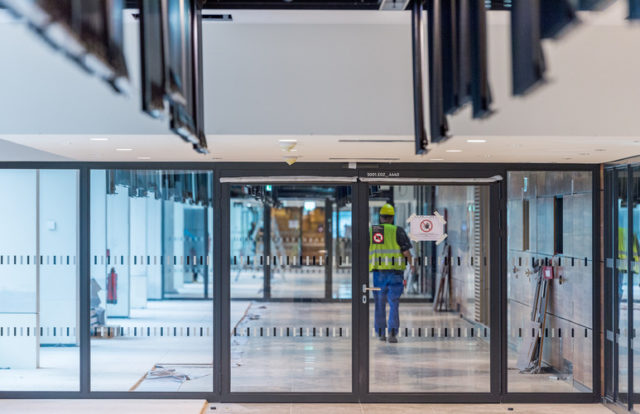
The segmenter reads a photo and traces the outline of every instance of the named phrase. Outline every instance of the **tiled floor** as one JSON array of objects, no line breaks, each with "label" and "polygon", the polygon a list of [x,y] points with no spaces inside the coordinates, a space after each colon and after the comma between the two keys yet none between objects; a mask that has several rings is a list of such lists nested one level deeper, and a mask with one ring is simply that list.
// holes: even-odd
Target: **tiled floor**
[{"label": "tiled floor", "polygon": [[612,413],[602,405],[592,404],[587,405],[513,404],[485,404],[481,405],[441,404],[428,405],[422,404],[259,404],[208,404],[201,400],[0,400],[0,412],[4,414],[28,413],[33,414],[114,414],[202,414],[206,413],[239,414],[250,414],[254,413],[267,414],[327,413],[338,414],[351,414],[364,413],[368,414],[421,413],[429,414],[434,413],[452,414],[457,413],[517,413],[521,414],[538,413],[587,414]]},{"label": "tiled floor", "polygon": [[[455,404],[359,404],[354,404],[211,404],[208,413],[237,413],[248,414],[252,413],[269,414],[298,414],[309,413],[356,414],[360,413],[367,414],[425,414],[440,413],[444,414],[471,413],[487,414],[492,413],[512,413],[527,414],[540,413],[551,414],[555,413],[570,414],[589,414],[606,413],[611,414],[610,410],[599,404],[580,405],[520,404],[475,404],[471,405]],[[210,408],[215,406],[215,410]]]}]

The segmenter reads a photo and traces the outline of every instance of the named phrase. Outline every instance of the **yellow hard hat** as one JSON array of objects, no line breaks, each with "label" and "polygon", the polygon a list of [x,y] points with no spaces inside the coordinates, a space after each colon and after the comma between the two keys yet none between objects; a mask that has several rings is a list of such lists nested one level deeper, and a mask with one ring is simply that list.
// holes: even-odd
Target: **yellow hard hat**
[{"label": "yellow hard hat", "polygon": [[394,216],[395,215],[395,211],[393,206],[389,204],[386,204],[382,206],[379,213],[380,213],[380,215],[390,216]]}]

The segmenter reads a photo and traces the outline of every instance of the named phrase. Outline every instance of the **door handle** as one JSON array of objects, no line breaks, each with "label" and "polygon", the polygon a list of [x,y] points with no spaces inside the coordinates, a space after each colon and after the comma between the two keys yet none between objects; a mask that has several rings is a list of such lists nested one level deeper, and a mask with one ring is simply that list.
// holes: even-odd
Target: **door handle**
[{"label": "door handle", "polygon": [[368,287],[367,284],[363,284],[362,287],[362,292],[365,293],[369,291],[379,291],[382,289],[378,287]]}]

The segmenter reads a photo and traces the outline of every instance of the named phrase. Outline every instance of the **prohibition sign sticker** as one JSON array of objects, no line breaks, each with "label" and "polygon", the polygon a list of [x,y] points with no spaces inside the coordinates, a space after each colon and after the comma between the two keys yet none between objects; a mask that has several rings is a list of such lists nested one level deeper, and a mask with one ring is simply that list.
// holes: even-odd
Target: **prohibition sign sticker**
[{"label": "prohibition sign sticker", "polygon": [[441,216],[436,210],[433,215],[418,215],[412,214],[407,220],[410,226],[409,238],[413,241],[434,241],[438,244],[445,240],[448,236],[445,232],[444,225],[446,221],[442,215]]},{"label": "prohibition sign sticker", "polygon": [[425,233],[426,233],[430,232],[433,228],[433,224],[431,220],[427,219],[425,219],[420,222],[420,230]]},{"label": "prohibition sign sticker", "polygon": [[384,237],[383,233],[374,233],[373,236],[373,242],[377,244],[382,244],[384,241]]}]

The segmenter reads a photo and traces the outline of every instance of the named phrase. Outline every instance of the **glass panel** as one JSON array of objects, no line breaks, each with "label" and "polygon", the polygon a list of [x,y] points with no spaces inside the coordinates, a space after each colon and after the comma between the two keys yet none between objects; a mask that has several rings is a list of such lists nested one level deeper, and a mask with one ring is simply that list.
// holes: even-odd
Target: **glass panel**
[{"label": "glass panel", "polygon": [[632,170],[632,224],[633,230],[631,243],[631,247],[627,248],[627,252],[632,252],[631,261],[632,288],[628,288],[629,294],[629,310],[632,314],[633,333],[632,340],[633,364],[633,377],[634,403],[640,401],[638,393],[640,393],[640,339],[637,334],[640,333],[640,237],[640,168],[635,166]]},{"label": "glass panel", "polygon": [[507,299],[508,303],[508,392],[591,392],[593,382],[592,351],[593,338],[592,319],[592,177],[590,172],[543,171],[539,172],[508,172],[508,255],[507,259],[508,279]]},{"label": "glass panel", "polygon": [[617,282],[616,297],[616,310],[617,330],[616,328],[617,344],[618,374],[618,395],[620,400],[624,402],[628,401],[628,362],[629,352],[628,343],[629,339],[628,334],[628,291],[628,265],[627,261],[628,241],[628,211],[627,207],[628,203],[628,188],[627,184],[628,176],[627,170],[616,171],[616,190],[617,196],[615,202],[615,216],[617,219],[615,236],[617,237],[617,259],[615,265]]},{"label": "glass panel", "polygon": [[[230,276],[231,296],[230,312],[231,340],[231,392],[350,392],[352,383],[351,366],[351,256],[351,190],[346,186],[268,185],[264,186],[236,185],[231,187],[230,207]],[[288,356],[285,364],[281,359],[282,354]]]},{"label": "glass panel", "polygon": [[[370,272],[369,287],[378,288],[369,294],[370,324],[370,391],[375,392],[490,392],[489,251],[489,188],[485,186],[371,186],[369,199],[370,237]],[[412,215],[433,216],[437,213],[447,222],[439,228],[439,217],[418,217],[413,232],[408,220]],[[431,240],[421,240],[419,234],[432,232]],[[434,240],[442,232],[449,235],[441,241]],[[393,205],[394,215],[390,216],[387,204]]]},{"label": "glass panel", "polygon": [[0,192],[5,196],[0,203],[0,391],[79,391],[78,282],[78,172],[74,170],[6,170],[0,170]]},{"label": "glass panel", "polygon": [[93,391],[144,391],[163,392],[213,391],[213,368],[212,239],[212,173],[195,171],[128,170],[92,170],[91,176],[91,386]]}]

